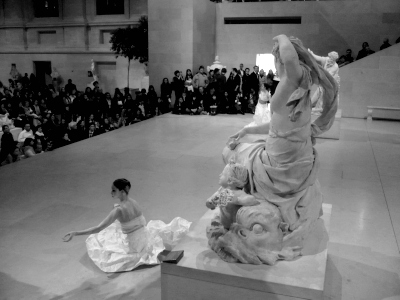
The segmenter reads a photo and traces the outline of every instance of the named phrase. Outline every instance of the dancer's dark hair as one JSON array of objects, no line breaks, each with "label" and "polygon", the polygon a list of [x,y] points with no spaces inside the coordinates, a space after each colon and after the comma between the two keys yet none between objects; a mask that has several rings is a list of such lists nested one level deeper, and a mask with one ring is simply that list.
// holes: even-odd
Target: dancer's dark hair
[{"label": "dancer's dark hair", "polygon": [[122,178],[120,179],[116,179],[113,183],[113,184],[117,189],[121,191],[122,190],[126,192],[126,194],[128,194],[131,187],[131,185],[129,181],[126,179]]}]

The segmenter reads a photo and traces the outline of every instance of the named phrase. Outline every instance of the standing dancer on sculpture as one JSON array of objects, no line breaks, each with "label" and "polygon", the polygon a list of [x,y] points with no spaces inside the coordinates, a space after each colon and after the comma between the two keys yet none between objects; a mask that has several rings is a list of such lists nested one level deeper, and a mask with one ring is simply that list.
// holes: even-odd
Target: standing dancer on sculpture
[{"label": "standing dancer on sculpture", "polygon": [[[249,184],[246,189],[258,200],[266,201],[276,206],[279,210],[282,221],[277,230],[282,230],[282,249],[294,247],[302,247],[304,241],[313,227],[316,220],[320,217],[322,205],[322,196],[317,178],[318,164],[318,155],[313,146],[314,137],[328,130],[332,125],[337,108],[337,84],[330,74],[318,64],[299,39],[280,35],[274,38],[275,44],[273,50],[276,68],[281,80],[272,98],[270,107],[272,115],[271,122],[257,126],[244,128],[230,138],[228,145],[222,152],[225,164],[233,158],[237,163],[245,165],[249,172]],[[251,217],[252,213],[246,214],[247,209],[258,209],[256,205],[252,208],[242,207],[238,212],[238,225],[240,230],[232,230],[217,240],[223,250],[231,253],[239,262],[250,263],[239,254],[244,251],[257,252],[262,252],[264,248],[269,249],[267,245],[255,249],[249,237],[254,236],[259,236],[260,232],[255,232],[249,224],[254,224],[246,219]],[[323,110],[321,115],[311,124],[311,110],[310,89],[313,84],[319,84],[324,88]],[[265,142],[239,143],[239,140],[247,134],[270,134]],[[261,261],[265,263],[271,263],[261,257],[256,253]],[[261,223],[270,218],[267,210],[265,218]],[[260,225],[267,232],[267,226]]]},{"label": "standing dancer on sculpture", "polygon": [[[334,51],[328,53],[328,57],[319,56],[315,54],[309,49],[308,50],[314,58],[324,69],[328,71],[331,76],[336,80],[338,87],[340,83],[339,71],[339,67],[336,62],[338,58],[338,53]],[[314,93],[311,98],[312,105],[313,109],[313,113],[318,113],[318,114],[322,111],[322,107],[323,89],[320,85]],[[339,97],[338,100],[339,102]]]}]

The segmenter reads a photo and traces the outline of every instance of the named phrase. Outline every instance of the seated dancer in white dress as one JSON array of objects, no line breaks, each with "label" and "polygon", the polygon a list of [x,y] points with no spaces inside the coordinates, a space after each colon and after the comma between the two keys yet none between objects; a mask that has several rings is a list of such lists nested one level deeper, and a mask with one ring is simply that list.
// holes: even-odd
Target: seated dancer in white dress
[{"label": "seated dancer in white dress", "polygon": [[252,122],[244,127],[252,127],[256,126],[270,122],[271,116],[270,110],[268,101],[269,102],[271,97],[270,92],[266,89],[266,85],[265,84],[261,84],[258,102],[256,106],[255,112],[253,118],[253,122]]},{"label": "seated dancer in white dress", "polygon": [[128,196],[131,185],[129,181],[125,179],[118,179],[113,182],[111,196],[120,200],[119,204],[115,204],[113,209],[105,219],[97,226],[80,231],[73,231],[66,234],[63,239],[66,242],[70,241],[74,236],[91,234],[86,241],[86,245],[89,256],[100,269],[105,272],[115,272],[130,271],[143,264],[156,264],[160,263],[157,257],[165,249],[162,238],[158,234],[161,228],[153,229],[151,234],[146,224],[146,221],[137,202]]}]

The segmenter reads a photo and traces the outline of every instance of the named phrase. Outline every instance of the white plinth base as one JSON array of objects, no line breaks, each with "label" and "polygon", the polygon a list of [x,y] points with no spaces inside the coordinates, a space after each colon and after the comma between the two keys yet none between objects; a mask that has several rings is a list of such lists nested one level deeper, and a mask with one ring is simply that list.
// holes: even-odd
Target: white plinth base
[{"label": "white plinth base", "polygon": [[[334,139],[339,140],[340,138],[340,131],[342,110],[340,109],[338,109],[335,116],[335,120],[332,126],[328,131],[317,137],[317,138]],[[312,123],[318,116],[316,115],[312,115]]]},{"label": "white plinth base", "polygon": [[323,204],[323,210],[324,214],[314,233],[310,235],[310,240],[317,244],[313,249],[319,249],[316,253],[299,257],[294,261],[278,261],[275,266],[262,265],[230,264],[223,261],[209,248],[205,232],[215,212],[209,211],[200,219],[184,240],[176,246],[173,250],[185,250],[184,257],[177,265],[165,263],[161,264],[161,278],[162,300],[179,300],[222,299],[237,300],[250,299],[254,300],[275,299],[289,300],[300,299],[322,299],[325,278],[327,255],[326,240],[332,208],[331,204]]}]

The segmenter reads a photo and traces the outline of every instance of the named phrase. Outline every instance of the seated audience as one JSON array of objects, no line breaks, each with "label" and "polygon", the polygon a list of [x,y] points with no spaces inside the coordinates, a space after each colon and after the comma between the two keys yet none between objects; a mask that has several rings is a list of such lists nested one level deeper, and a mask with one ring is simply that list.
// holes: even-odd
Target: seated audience
[{"label": "seated audience", "polygon": [[145,98],[141,98],[138,105],[137,116],[138,119],[143,120],[144,120],[151,117],[150,113],[149,112],[147,104],[144,99],[148,100],[147,99],[147,97]]},{"label": "seated audience", "polygon": [[23,144],[23,151],[25,158],[28,158],[36,155],[35,151],[34,150],[35,144],[35,140],[32,138],[28,138],[30,137],[26,138]]},{"label": "seated audience", "polygon": [[36,141],[40,141],[40,143],[42,146],[43,150],[46,150],[47,148],[47,138],[44,132],[43,131],[42,125],[39,125],[36,130],[35,135],[35,139]]},{"label": "seated audience", "polygon": [[95,136],[99,134],[98,133],[95,129],[95,125],[96,124],[93,123],[89,124],[89,129],[87,133],[85,138],[90,138]]},{"label": "seated audience", "polygon": [[208,115],[209,113],[204,103],[204,101],[205,100],[202,99],[198,100],[198,108],[199,114],[204,115]]},{"label": "seated audience", "polygon": [[212,116],[217,114],[218,107],[219,103],[219,100],[214,88],[213,86],[209,91],[208,98],[207,102],[208,102],[210,110],[210,115],[212,115]]},{"label": "seated audience", "polygon": [[218,109],[218,113],[223,113],[221,114],[228,113],[230,110],[230,105],[231,99],[228,92],[226,90],[223,95],[219,100]]},{"label": "seated audience", "polygon": [[88,136],[86,134],[87,131],[85,122],[84,120],[80,120],[77,125],[76,140],[79,141],[87,138]]},{"label": "seated audience", "polygon": [[0,166],[4,166],[4,165],[13,163],[21,160],[25,158],[26,157],[22,154],[21,153],[19,145],[18,147],[18,142],[15,142],[12,153],[9,155],[7,157],[3,162],[0,162]]},{"label": "seated audience", "polygon": [[25,142],[26,138],[29,138],[34,139],[34,134],[29,123],[27,123],[24,128],[25,129],[21,131],[18,137],[18,142],[22,144],[23,143]]},{"label": "seated audience", "polygon": [[12,134],[8,125],[2,125],[2,128],[3,134],[1,138],[0,160],[0,164],[4,161],[6,160],[9,155],[11,156],[14,151],[15,147],[15,142]]},{"label": "seated audience", "polygon": [[40,154],[44,153],[43,146],[39,140],[37,140],[35,149],[34,150],[36,154]]},{"label": "seated audience", "polygon": [[121,127],[125,126],[124,119],[119,115],[121,114],[115,114],[115,118],[114,116],[113,121],[112,123],[114,128],[117,129]]},{"label": "seated audience", "polygon": [[193,94],[190,98],[186,100],[186,113],[190,115],[196,115],[201,114],[201,113],[203,110],[198,103],[196,94]]},{"label": "seated audience", "polygon": [[[0,154],[0,164],[12,162],[63,146],[148,119],[161,114],[169,112],[172,105],[171,94],[173,89],[177,97],[173,110],[173,114],[204,115],[222,113],[243,113],[256,104],[253,99],[258,95],[251,89],[254,83],[250,81],[249,69],[240,64],[240,70],[233,68],[231,76],[227,84],[226,75],[226,69],[209,71],[209,76],[205,73],[203,65],[199,67],[199,72],[194,76],[189,68],[184,79],[180,71],[176,71],[171,85],[166,77],[161,84],[160,96],[159,98],[153,86],[149,86],[148,93],[145,88],[137,92],[134,100],[131,95],[131,89],[124,88],[123,93],[116,87],[113,97],[107,92],[101,90],[97,81],[81,92],[77,90],[77,86],[69,79],[66,85],[62,86],[60,81],[55,81],[51,84],[42,86],[34,75],[10,79],[8,88],[0,83],[0,125],[5,125]],[[13,124],[18,127],[25,127],[18,137],[19,142],[14,142],[10,129]],[[260,74],[261,80],[268,80],[273,74],[271,70],[268,75]],[[16,143],[22,149],[15,148]],[[26,154],[21,156],[20,150]],[[258,82],[258,67],[256,73]]]},{"label": "seated audience", "polygon": [[103,128],[100,124],[100,122],[96,121],[94,122],[95,126],[95,131],[97,131],[97,135],[104,133]]},{"label": "seated audience", "polygon": [[345,64],[351,63],[355,60],[354,59],[352,55],[352,51],[351,49],[347,49],[346,51],[346,55],[345,53],[344,58]]},{"label": "seated audience", "polygon": [[66,146],[72,143],[71,138],[70,140],[68,132],[65,132],[63,135],[62,139],[59,142],[58,148],[59,147],[61,147]]},{"label": "seated audience", "polygon": [[243,115],[245,114],[243,109],[242,108],[242,95],[239,93],[237,93],[236,98],[235,96],[234,102],[230,109],[230,113],[232,114],[236,114],[239,113]]},{"label": "seated audience", "polygon": [[383,44],[380,46],[380,50],[383,50],[391,46],[390,42],[389,44],[389,40],[390,39],[386,38],[383,40]]},{"label": "seated audience", "polygon": [[363,58],[376,52],[372,50],[371,50],[368,43],[366,42],[365,41],[362,45],[362,48],[359,52],[357,56],[356,60],[362,59]]},{"label": "seated audience", "polygon": [[182,96],[181,98],[180,96],[176,102],[175,101],[173,112],[174,114],[181,115],[186,113],[186,110]]},{"label": "seated audience", "polygon": [[204,109],[204,110],[206,113],[209,112],[209,106],[207,94],[205,91],[206,90],[202,87],[199,87],[197,95],[197,98],[200,104],[201,102]]},{"label": "seated audience", "polygon": [[114,127],[112,123],[111,123],[109,118],[104,118],[102,126],[101,126],[103,131],[106,132],[108,132],[114,130]]},{"label": "seated audience", "polygon": [[1,103],[0,108],[0,126],[1,126],[5,125],[14,127],[12,119],[10,119],[10,115],[8,111],[5,107],[5,104],[3,103]]}]

